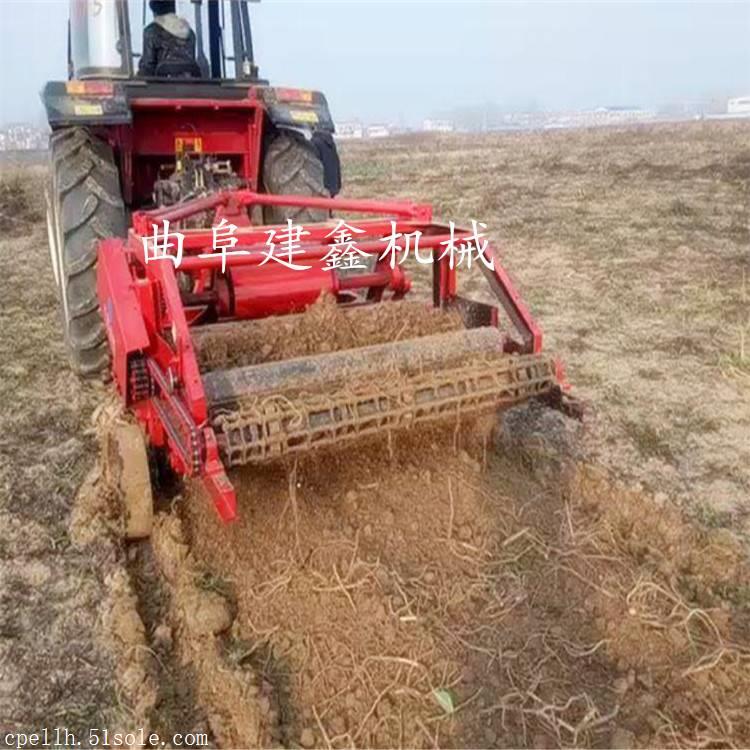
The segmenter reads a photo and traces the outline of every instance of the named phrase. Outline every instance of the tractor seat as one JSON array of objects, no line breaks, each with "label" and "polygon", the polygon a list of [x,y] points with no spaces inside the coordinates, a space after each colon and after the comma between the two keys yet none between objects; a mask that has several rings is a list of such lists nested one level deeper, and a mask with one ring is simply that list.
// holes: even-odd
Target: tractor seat
[{"label": "tractor seat", "polygon": [[158,64],[155,70],[156,77],[165,78],[202,78],[201,70],[196,61],[183,62],[167,61],[163,61]]}]

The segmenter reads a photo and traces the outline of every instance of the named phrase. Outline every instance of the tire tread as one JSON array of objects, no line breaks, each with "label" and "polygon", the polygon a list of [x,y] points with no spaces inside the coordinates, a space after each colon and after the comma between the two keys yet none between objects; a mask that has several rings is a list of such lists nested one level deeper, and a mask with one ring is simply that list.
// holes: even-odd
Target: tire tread
[{"label": "tire tread", "polygon": [[124,236],[126,231],[126,215],[120,188],[119,176],[111,147],[83,128],[69,128],[52,133],[50,137],[50,168],[53,173],[51,199],[55,201],[55,212],[62,240],[60,271],[61,275],[61,292],[67,302],[67,315],[63,321],[67,349],[72,368],[83,377],[96,377],[106,374],[109,364],[109,350],[104,324],[100,316],[96,286],[97,241],[106,237]]}]

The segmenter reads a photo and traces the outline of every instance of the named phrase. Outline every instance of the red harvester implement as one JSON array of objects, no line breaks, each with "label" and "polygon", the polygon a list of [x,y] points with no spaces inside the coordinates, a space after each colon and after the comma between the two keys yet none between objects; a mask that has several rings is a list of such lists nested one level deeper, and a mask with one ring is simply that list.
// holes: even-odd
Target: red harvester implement
[{"label": "red harvester implement", "polygon": [[[562,372],[553,359],[541,353],[541,334],[488,246],[476,263],[486,278],[494,305],[458,296],[456,272],[444,242],[452,238],[450,228],[432,221],[431,207],[410,202],[337,200],[342,182],[332,117],[322,92],[268,85],[255,64],[248,0],[193,2],[195,60],[137,59],[131,35],[132,8],[126,0],[71,2],[68,81],[49,81],[42,95],[51,128],[47,223],[52,266],[59,293],[66,348],[74,371],[87,378],[111,372],[120,395],[143,429],[129,423],[107,437],[107,452],[127,509],[127,535],[146,536],[150,530],[152,507],[147,448],[162,454],[179,474],[201,478],[224,521],[236,517],[236,498],[225,470],[436,420],[455,419],[540,397],[562,404]],[[432,304],[409,300],[410,278],[387,252],[386,235],[420,233],[420,253],[432,263]],[[340,272],[325,261],[336,239],[332,212],[355,214],[357,249],[370,255],[364,272]],[[349,335],[334,330],[322,347],[306,346],[302,334],[312,315],[299,315],[323,296]],[[292,221],[307,232],[293,261],[307,270],[295,270],[268,258],[269,231]],[[168,259],[146,261],[144,241],[163,231],[166,221],[185,238],[180,266]],[[215,231],[224,219],[236,226],[234,253],[225,257],[215,251]],[[453,232],[454,243],[470,243],[469,231]]]},{"label": "red harvester implement", "polygon": [[[419,423],[507,406],[535,397],[560,398],[563,381],[559,364],[541,353],[541,334],[488,245],[483,251],[487,264],[478,261],[499,306],[472,301],[457,295],[457,274],[443,243],[450,238],[449,228],[432,221],[430,207],[422,204],[270,195],[243,190],[221,192],[174,207],[135,213],[127,239],[104,239],[99,246],[97,289],[111,350],[114,379],[124,401],[145,428],[150,446],[166,449],[170,464],[179,474],[201,477],[222,519],[231,521],[236,515],[235,493],[224,469]],[[432,254],[432,306],[460,314],[461,328],[418,338],[286,360],[205,371],[200,366],[199,348],[214,336],[240,335],[266,317],[298,314],[324,294],[332,295],[346,314],[356,315],[383,304],[402,304],[412,285],[408,275],[384,253],[393,222],[398,233],[421,232],[420,251]],[[357,235],[357,247],[373,256],[372,271],[348,276],[327,268],[323,257],[331,251],[333,221],[310,224],[294,263],[311,267],[297,271],[268,259],[269,227],[250,225],[247,216],[253,207],[271,204],[301,206],[369,215],[350,222],[365,233]],[[237,225],[235,254],[224,257],[214,250],[212,229],[184,229],[183,257],[178,269],[167,258],[145,262],[143,241],[167,220],[174,228],[208,212],[216,225],[223,217]],[[455,242],[471,242],[469,230],[455,230]],[[189,290],[177,278],[189,278]]]}]

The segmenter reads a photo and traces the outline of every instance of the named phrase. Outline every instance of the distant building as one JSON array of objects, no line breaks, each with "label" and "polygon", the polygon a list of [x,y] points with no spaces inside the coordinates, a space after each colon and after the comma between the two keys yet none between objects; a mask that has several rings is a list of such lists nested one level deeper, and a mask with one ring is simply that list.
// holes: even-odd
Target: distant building
[{"label": "distant building", "polygon": [[729,99],[727,103],[727,114],[743,116],[750,116],[750,96],[742,96]]},{"label": "distant building", "polygon": [[590,113],[586,113],[594,122],[594,124],[616,124],[634,122],[640,122],[652,120],[656,119],[656,112],[652,110],[648,110],[630,106],[612,106],[610,107],[600,107]]},{"label": "distant building", "polygon": [[391,135],[391,131],[389,127],[385,125],[376,124],[368,126],[366,130],[366,134],[368,138],[382,138],[387,137]]},{"label": "distant building", "polygon": [[335,124],[337,138],[342,139],[360,139],[364,137],[364,127],[360,122],[354,121],[344,122]]},{"label": "distant building", "polygon": [[431,119],[425,119],[422,126],[422,130],[426,132],[453,132],[455,129],[454,123],[449,120],[439,119],[441,120]]},{"label": "distant building", "polygon": [[600,107],[593,110],[562,112],[545,117],[540,126],[546,129],[605,126],[610,125],[624,125],[643,122],[651,122],[657,120],[657,113],[653,110],[648,110],[635,107]]},{"label": "distant building", "polygon": [[4,128],[0,128],[0,151],[43,150],[47,148],[48,140],[48,131],[44,129],[34,127],[28,125],[21,124],[17,125],[12,125]]}]

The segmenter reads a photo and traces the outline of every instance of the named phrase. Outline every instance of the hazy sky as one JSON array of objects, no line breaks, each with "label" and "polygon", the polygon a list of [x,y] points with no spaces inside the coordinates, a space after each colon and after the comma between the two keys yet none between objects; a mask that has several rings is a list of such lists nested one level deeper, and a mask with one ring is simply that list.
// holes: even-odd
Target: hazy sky
[{"label": "hazy sky", "polygon": [[[323,2],[316,0],[267,0],[251,7],[257,56],[262,74],[273,82],[325,90],[336,119],[392,120],[412,123],[455,106],[494,104],[522,108],[533,102],[544,109],[573,108],[620,104],[650,106],[681,99],[750,94],[750,2],[611,2],[600,0],[587,2],[431,1],[393,2],[362,0]],[[0,0],[0,121],[41,120],[38,92],[46,79],[65,78],[67,0]]]}]

